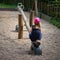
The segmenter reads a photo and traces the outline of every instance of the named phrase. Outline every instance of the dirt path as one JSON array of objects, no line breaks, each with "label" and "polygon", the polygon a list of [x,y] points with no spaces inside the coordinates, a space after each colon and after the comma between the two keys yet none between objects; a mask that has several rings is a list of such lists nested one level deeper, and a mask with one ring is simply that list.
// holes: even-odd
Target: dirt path
[{"label": "dirt path", "polygon": [[[0,11],[0,60],[60,60],[60,29],[59,29],[45,21],[41,19],[42,31],[42,36],[43,34],[42,40],[42,44],[43,54],[44,55],[40,56],[29,54],[28,53],[30,49],[30,45],[31,45],[30,41],[28,37],[28,33],[25,27],[24,28],[24,32],[23,39],[19,39],[18,41],[17,37],[18,39],[18,34],[19,33],[15,32],[15,27],[18,23],[18,14],[20,14],[16,11]],[[28,13],[25,13],[25,14],[29,16]]]}]

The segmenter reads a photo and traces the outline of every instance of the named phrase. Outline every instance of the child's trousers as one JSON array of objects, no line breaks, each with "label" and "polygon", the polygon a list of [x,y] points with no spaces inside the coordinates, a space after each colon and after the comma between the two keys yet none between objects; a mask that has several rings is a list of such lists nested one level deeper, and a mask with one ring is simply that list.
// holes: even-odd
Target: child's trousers
[{"label": "child's trousers", "polygon": [[30,38],[32,42],[37,40],[41,40],[42,36],[42,32],[41,34],[40,30],[34,30],[36,31],[32,31],[29,35],[29,39]]}]

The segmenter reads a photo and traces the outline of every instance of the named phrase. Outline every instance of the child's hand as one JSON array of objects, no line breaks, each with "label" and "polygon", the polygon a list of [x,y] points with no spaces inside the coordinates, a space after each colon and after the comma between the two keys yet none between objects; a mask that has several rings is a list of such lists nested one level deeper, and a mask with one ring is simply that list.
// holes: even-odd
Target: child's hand
[{"label": "child's hand", "polygon": [[41,44],[40,40],[36,40],[36,44],[39,45]]},{"label": "child's hand", "polygon": [[29,32],[32,32],[32,28],[30,28]]},{"label": "child's hand", "polygon": [[40,44],[41,46],[41,44],[40,40],[37,40],[33,42],[33,43],[35,47],[39,47]]}]

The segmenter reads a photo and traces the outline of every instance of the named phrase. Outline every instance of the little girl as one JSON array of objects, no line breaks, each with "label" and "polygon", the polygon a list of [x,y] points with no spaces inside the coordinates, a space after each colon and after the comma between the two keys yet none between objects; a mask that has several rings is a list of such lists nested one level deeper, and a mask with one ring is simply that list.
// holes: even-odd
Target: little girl
[{"label": "little girl", "polygon": [[42,36],[41,31],[40,18],[36,17],[38,18],[34,18],[34,25],[32,25],[31,29],[30,27],[30,32],[29,37],[32,42],[32,44],[36,47],[37,47],[41,44],[41,40]]}]

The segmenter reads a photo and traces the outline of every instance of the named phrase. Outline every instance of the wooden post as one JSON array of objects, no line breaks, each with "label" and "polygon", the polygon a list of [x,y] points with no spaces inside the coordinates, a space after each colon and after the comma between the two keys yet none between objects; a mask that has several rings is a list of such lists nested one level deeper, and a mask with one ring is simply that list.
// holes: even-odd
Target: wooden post
[{"label": "wooden post", "polygon": [[34,11],[31,11],[30,14],[30,18],[29,22],[30,28],[33,24],[34,16]]},{"label": "wooden post", "polygon": [[32,10],[35,10],[35,0],[33,3]]},{"label": "wooden post", "polygon": [[18,39],[21,39],[23,36],[23,23],[22,19],[23,19],[21,14],[19,14],[18,17],[18,23],[19,27],[18,32]]}]

